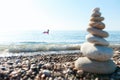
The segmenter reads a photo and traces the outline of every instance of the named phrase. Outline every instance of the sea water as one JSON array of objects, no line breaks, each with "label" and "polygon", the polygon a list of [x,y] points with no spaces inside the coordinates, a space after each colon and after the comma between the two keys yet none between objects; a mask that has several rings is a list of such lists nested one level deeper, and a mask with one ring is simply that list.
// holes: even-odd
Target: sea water
[{"label": "sea water", "polygon": [[[42,52],[51,53],[57,53],[61,51],[62,51],[63,54],[66,50],[68,54],[68,51],[72,52],[73,50],[76,51],[78,50],[79,53],[80,46],[82,43],[86,41],[85,38],[85,36],[89,33],[86,31],[78,31],[80,30],[76,31],[53,31],[51,30],[49,34],[43,34],[43,31],[24,31],[9,33],[4,33],[0,34],[0,49],[1,53],[6,54],[4,53],[8,53],[5,55],[12,55],[13,52],[15,56],[15,53],[22,54],[22,55],[28,53],[35,53],[33,54],[41,53],[42,55]],[[108,31],[109,35],[109,37],[108,38],[104,38],[111,44],[120,44],[120,31]]]},{"label": "sea water", "polygon": [[84,41],[84,37],[86,34],[86,32],[84,31],[50,31],[50,32],[49,34],[45,34],[41,32],[43,31],[24,31],[20,32],[11,33],[0,35],[1,39],[0,40],[2,42],[17,43],[23,43],[38,44],[38,43],[45,44],[51,43],[56,44],[61,44],[61,43],[65,44],[69,44],[74,43],[72,44],[82,43]]}]

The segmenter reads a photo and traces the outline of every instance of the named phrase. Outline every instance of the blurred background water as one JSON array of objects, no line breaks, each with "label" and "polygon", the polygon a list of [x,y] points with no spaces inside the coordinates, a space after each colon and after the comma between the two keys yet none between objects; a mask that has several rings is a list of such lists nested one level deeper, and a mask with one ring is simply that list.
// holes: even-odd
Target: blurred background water
[{"label": "blurred background water", "polygon": [[[84,42],[85,41],[85,37],[88,33],[85,31],[50,31],[50,33],[48,34],[43,34],[42,31],[24,31],[20,32],[12,33],[0,34],[0,43],[2,44],[6,44],[17,43],[21,44],[25,43],[30,44],[47,44],[51,43],[56,44],[80,44]],[[116,44],[120,44],[120,31],[108,31],[110,36],[107,38],[105,39],[108,40],[112,45],[112,43]]]},{"label": "blurred background water", "polygon": [[[0,51],[4,52],[8,51],[12,53],[30,52],[34,52],[47,51],[62,51],[75,50],[79,50],[80,48],[80,44],[81,44],[86,41],[85,38],[86,35],[88,34],[87,31],[50,31],[50,33],[48,34],[43,34],[43,32],[41,31],[24,31],[20,32],[10,33],[0,34]],[[120,44],[120,31],[108,31],[109,35],[109,37],[108,38],[104,38],[111,44]]]}]

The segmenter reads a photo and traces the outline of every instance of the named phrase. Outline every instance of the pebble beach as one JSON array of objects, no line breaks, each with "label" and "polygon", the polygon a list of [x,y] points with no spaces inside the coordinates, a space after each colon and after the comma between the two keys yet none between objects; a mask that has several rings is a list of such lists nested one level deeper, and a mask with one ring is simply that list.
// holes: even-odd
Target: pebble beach
[{"label": "pebble beach", "polygon": [[89,0],[0,0],[0,58],[0,80],[120,80],[120,23],[119,25],[120,18],[119,14],[120,12],[119,7],[120,9],[120,0],[111,0],[107,1]]},{"label": "pebble beach", "polygon": [[[75,46],[71,45],[71,46],[67,44],[62,46],[53,44],[49,45],[42,45],[41,47],[41,44],[37,45],[36,43],[32,42],[32,46],[28,41],[29,44],[22,43],[20,44],[14,45],[10,45],[13,47],[7,46],[2,46],[1,49],[4,53],[12,53],[14,56],[6,56],[0,57],[0,80],[120,80],[120,45],[110,45],[109,41],[103,39],[109,37],[109,33],[103,30],[105,28],[105,24],[103,23],[104,17],[101,17],[101,15],[100,8],[95,8],[92,13],[90,21],[89,26],[86,30],[90,33],[86,35],[86,41],[80,46],[75,47]],[[49,53],[47,54],[43,54],[39,51],[46,51]],[[50,51],[59,51],[55,54],[51,54]],[[26,52],[30,52],[34,54],[35,55],[24,55],[29,53]],[[23,51],[23,54],[15,56],[16,55],[13,53],[18,53],[18,54],[22,53]],[[70,53],[63,53],[64,51],[68,51]],[[38,52],[40,54],[35,54],[34,52]],[[80,52],[75,52],[75,50],[77,50]]]},{"label": "pebble beach", "polygon": [[82,54],[82,53],[63,54],[52,54],[40,55],[40,54],[29,56],[20,56],[2,57],[0,59],[0,80],[120,80],[120,48],[119,46],[115,47],[116,46],[112,47],[114,50],[114,55],[112,59],[115,63],[117,66],[117,67],[114,73],[108,74],[98,74],[86,72],[82,70],[77,70],[74,66],[74,61],[78,59],[79,57],[83,57]]}]

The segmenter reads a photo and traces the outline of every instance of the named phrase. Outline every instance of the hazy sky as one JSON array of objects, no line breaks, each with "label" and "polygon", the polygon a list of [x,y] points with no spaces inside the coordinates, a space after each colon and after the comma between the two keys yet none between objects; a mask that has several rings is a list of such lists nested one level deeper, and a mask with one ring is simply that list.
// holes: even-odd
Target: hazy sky
[{"label": "hazy sky", "polygon": [[0,32],[5,31],[12,31],[31,30],[44,30],[50,28],[48,29],[55,30],[85,30],[88,26],[89,21],[91,13],[92,13],[92,9],[96,7],[100,7],[101,10],[99,11],[101,12],[103,17],[105,17],[105,20],[103,21],[106,25],[106,30],[120,30],[120,0],[0,0]]}]

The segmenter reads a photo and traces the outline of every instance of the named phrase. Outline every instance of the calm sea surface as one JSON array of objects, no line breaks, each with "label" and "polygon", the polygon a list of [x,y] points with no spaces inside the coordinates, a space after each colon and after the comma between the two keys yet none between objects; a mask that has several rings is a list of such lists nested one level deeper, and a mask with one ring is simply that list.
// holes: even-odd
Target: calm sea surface
[{"label": "calm sea surface", "polygon": [[[80,44],[84,42],[85,40],[85,35],[89,34],[85,31],[50,31],[50,33],[48,34],[43,34],[42,31],[26,31],[24,32],[9,33],[5,34],[0,34],[0,43],[20,43],[18,44],[22,43],[21,44],[25,43],[32,44],[39,44],[37,43],[42,44],[47,44],[51,43],[56,44]],[[105,39],[107,40],[111,43],[118,44],[120,44],[120,31],[108,31],[110,36],[107,38]]]}]

